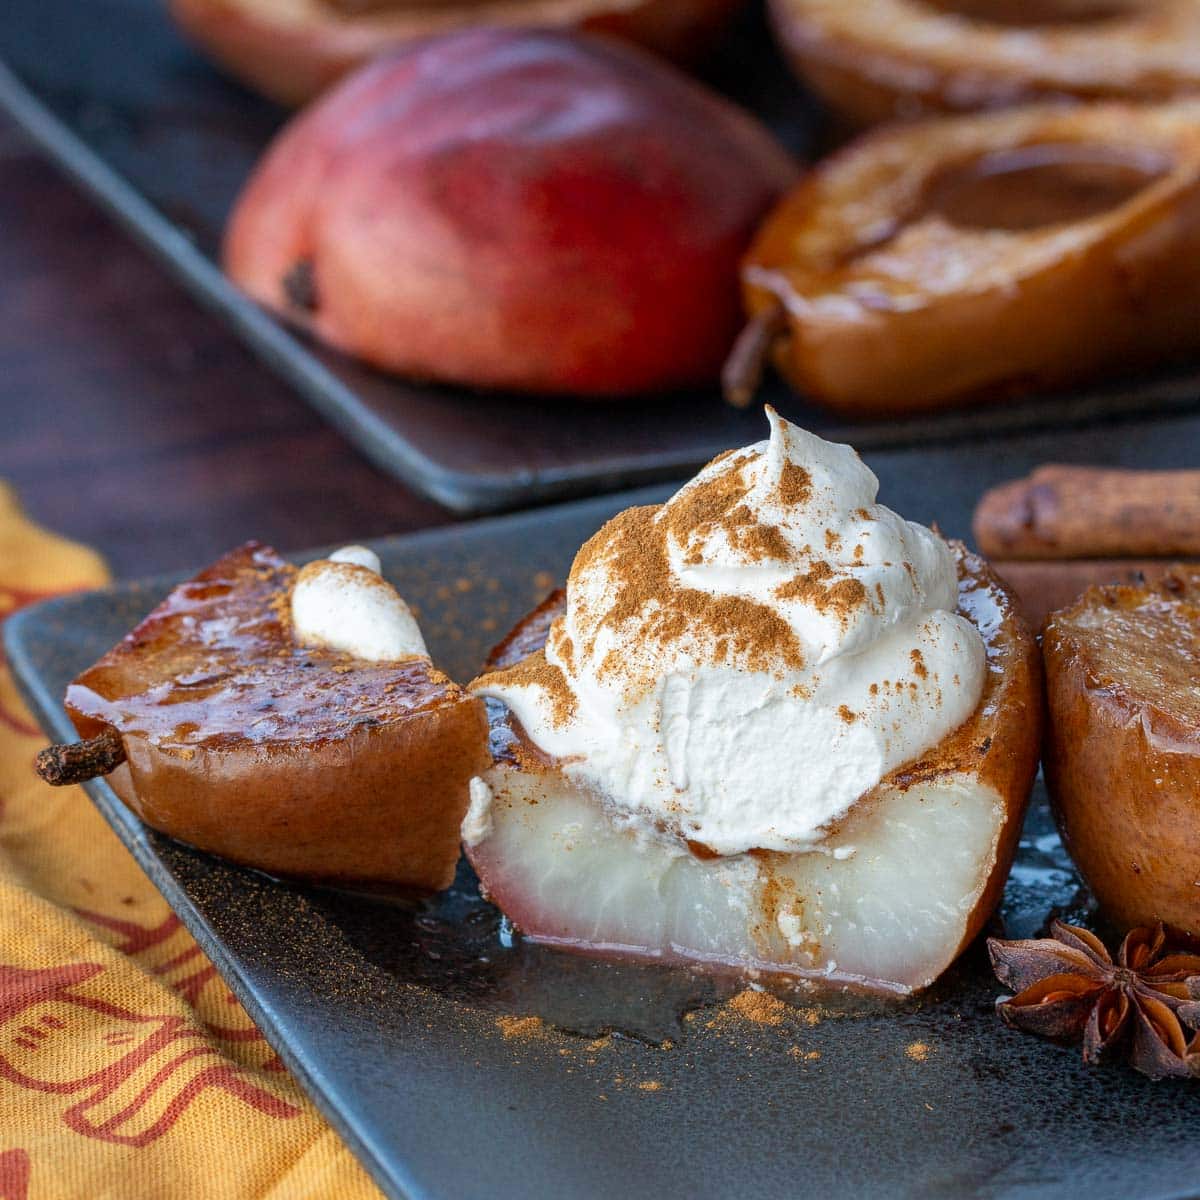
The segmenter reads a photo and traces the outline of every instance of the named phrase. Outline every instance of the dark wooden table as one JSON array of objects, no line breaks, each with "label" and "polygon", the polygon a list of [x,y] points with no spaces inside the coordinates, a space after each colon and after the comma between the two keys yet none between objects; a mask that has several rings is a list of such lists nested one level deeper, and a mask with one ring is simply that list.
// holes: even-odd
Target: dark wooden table
[{"label": "dark wooden table", "polygon": [[43,162],[15,129],[0,117],[0,478],[13,484],[34,519],[100,550],[120,577],[181,570],[202,564],[242,540],[255,536],[286,550],[355,538],[367,538],[447,522],[451,516],[379,472],[246,352],[220,322],[202,310],[112,222]]}]

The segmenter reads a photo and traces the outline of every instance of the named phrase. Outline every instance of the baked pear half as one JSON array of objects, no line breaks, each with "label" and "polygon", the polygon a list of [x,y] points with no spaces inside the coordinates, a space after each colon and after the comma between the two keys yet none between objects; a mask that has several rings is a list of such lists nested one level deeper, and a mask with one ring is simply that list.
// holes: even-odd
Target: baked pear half
[{"label": "baked pear half", "polygon": [[1111,370],[1185,355],[1200,348],[1200,101],[1155,107],[1102,104],[1077,108],[1044,106],[913,123],[871,133],[821,164],[777,207],[761,229],[743,265],[744,299],[752,321],[726,369],[726,390],[734,403],[746,403],[754,389],[759,354],[769,354],[792,385],[807,397],[846,416],[911,413],[1072,384]]},{"label": "baked pear half", "polygon": [[1152,585],[1092,587],[1075,604],[1050,616],[1043,637],[1049,713],[1044,768],[1053,806],[1067,848],[1104,911],[1122,928],[1163,922],[1200,934],[1200,693],[1197,688],[1197,666],[1200,661],[1200,567],[1179,566]]},{"label": "baked pear half", "polygon": [[[937,978],[975,937],[998,902],[1011,865],[1037,762],[1042,710],[1040,666],[1034,640],[1014,609],[1009,595],[983,562],[955,544],[960,580],[959,612],[978,629],[986,645],[987,677],[975,714],[932,751],[894,771],[857,802],[835,831],[840,850],[791,853],[755,849],[731,856],[716,855],[701,845],[644,837],[615,819],[602,800],[567,779],[559,763],[534,747],[509,709],[489,698],[493,762],[477,789],[464,828],[465,848],[487,894],[527,938],[574,949],[697,962],[831,981],[901,995],[924,987]],[[479,686],[537,663],[550,630],[564,611],[561,592],[529,615],[497,649]]]},{"label": "baked pear half", "polygon": [[[468,780],[488,760],[485,707],[435,668],[423,649],[391,661],[362,659],[333,645],[300,644],[294,634],[293,605],[313,577],[309,566],[299,573],[267,546],[249,542],[178,587],[117,646],[71,682],[65,706],[84,742],[43,752],[38,767],[53,782],[68,783],[103,774],[124,804],[151,827],[201,849],[272,874],[356,887],[425,892],[449,886],[459,857],[458,830],[468,802]],[[322,561],[341,587],[306,593],[305,604],[335,630],[348,623],[344,604],[345,587],[376,630],[381,614],[402,604],[376,571],[353,562]]]},{"label": "baked pear half", "polygon": [[975,110],[1051,98],[1163,100],[1200,90],[1200,4],[1191,0],[921,0],[769,0],[772,21],[780,43],[799,77],[818,93],[834,112],[853,123],[873,123],[926,110]]},{"label": "baked pear half", "polygon": [[698,61],[713,47],[743,0],[169,0],[170,10],[181,29],[239,80],[274,100],[292,106],[306,102],[343,75],[384,52],[426,36],[482,25],[537,28],[578,28],[624,38],[679,62]]}]

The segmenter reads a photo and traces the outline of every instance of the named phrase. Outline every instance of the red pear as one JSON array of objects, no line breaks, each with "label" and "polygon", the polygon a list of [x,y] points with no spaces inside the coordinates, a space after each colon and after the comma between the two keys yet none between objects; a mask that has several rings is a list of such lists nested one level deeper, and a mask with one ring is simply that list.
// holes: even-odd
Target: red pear
[{"label": "red pear", "polygon": [[604,39],[553,32],[483,29],[429,39],[362,69],[295,120],[277,140],[241,195],[228,230],[224,259],[229,273],[249,294],[342,351],[399,374],[489,388],[596,396],[643,393],[713,381],[738,327],[738,261],[759,219],[796,175],[790,156],[747,114],[654,58]]}]

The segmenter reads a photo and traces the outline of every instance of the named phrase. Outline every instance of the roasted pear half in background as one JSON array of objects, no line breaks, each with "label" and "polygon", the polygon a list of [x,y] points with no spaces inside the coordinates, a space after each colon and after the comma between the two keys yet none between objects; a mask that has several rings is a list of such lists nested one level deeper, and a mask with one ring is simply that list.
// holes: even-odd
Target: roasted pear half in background
[{"label": "roasted pear half in background", "polygon": [[797,74],[839,115],[857,124],[911,116],[921,110],[975,110],[1051,98],[1163,100],[1200,90],[1200,4],[1193,0],[784,0],[769,0],[774,29]]},{"label": "roasted pear half in background", "polygon": [[648,55],[605,39],[546,32],[481,30],[430,40],[364,68],[295,120],[274,143],[237,203],[224,244],[226,270],[251,296],[340,350],[398,374],[482,387],[593,396],[648,392],[714,380],[740,322],[737,264],[759,220],[796,176],[790,157],[749,115]]},{"label": "roasted pear half in background", "polygon": [[[69,685],[65,706],[86,744],[43,751],[42,768],[65,767],[63,782],[103,773],[121,800],[150,826],[204,850],[273,874],[348,885],[429,891],[450,885],[459,855],[459,827],[468,804],[468,780],[487,760],[487,723],[483,705],[438,671],[423,653],[392,661],[363,660],[329,645],[299,645],[293,633],[291,602],[300,575],[266,546],[248,542],[179,587],[117,646]],[[351,582],[359,566],[338,564]]]},{"label": "roasted pear half in background", "polygon": [[697,62],[712,49],[743,0],[168,0],[176,21],[194,40],[239,79],[273,99],[292,106],[307,101],[343,75],[376,56],[422,37],[475,26],[575,28],[622,37],[679,62]]},{"label": "roasted pear half in background", "polygon": [[1089,589],[1077,603],[1050,616],[1043,637],[1049,716],[1044,768],[1054,810],[1068,849],[1104,911],[1122,928],[1166,922],[1200,934],[1200,694],[1197,687],[1197,666],[1200,661],[1200,567],[1180,567],[1152,586],[1107,586]]},{"label": "roasted pear half in background", "polygon": [[1071,384],[1110,369],[1156,362],[1200,349],[1200,101],[1148,108],[1111,104],[1072,108],[1044,106],[897,126],[867,135],[813,170],[767,219],[743,265],[746,304],[752,320],[726,370],[726,387],[732,401],[745,402],[753,392],[760,357],[769,353],[788,380],[805,396],[845,415],[907,413]]}]

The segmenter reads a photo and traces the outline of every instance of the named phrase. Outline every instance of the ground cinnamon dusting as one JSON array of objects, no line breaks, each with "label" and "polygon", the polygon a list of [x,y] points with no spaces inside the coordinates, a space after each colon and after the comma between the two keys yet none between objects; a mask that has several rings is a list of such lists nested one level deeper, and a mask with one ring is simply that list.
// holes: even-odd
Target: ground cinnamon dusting
[{"label": "ground cinnamon dusting", "polygon": [[540,1036],[544,1030],[544,1024],[541,1018],[534,1016],[519,1017],[515,1016],[501,1016],[496,1018],[496,1025],[500,1030],[505,1039],[520,1039],[525,1040]]},{"label": "ground cinnamon dusting", "polygon": [[[735,662],[752,670],[803,669],[805,656],[794,630],[773,608],[742,596],[715,596],[699,589],[682,587],[670,569],[671,540],[683,551],[685,564],[701,563],[706,539],[720,529],[733,550],[750,561],[789,561],[794,553],[781,528],[758,521],[746,498],[751,486],[743,471],[749,460],[730,450],[713,461],[731,460],[728,467],[683,490],[669,506],[641,506],[619,513],[579,550],[570,577],[574,618],[580,635],[576,646],[558,624],[549,641],[556,659],[574,674],[577,653],[589,658],[595,654],[598,634],[635,620],[646,642],[669,650],[698,637],[713,648],[716,662]],[[836,579],[830,564],[822,563],[778,589],[779,599],[800,599],[845,616],[867,599],[862,583],[853,579]],[[543,689],[551,704],[551,720],[560,725],[574,717],[576,703],[563,671],[547,662],[544,655],[534,655],[494,676],[485,676],[480,684],[535,685]],[[778,490],[784,505],[802,505],[810,499],[813,485],[809,471],[787,462],[779,471]],[[603,599],[587,611],[580,580],[596,569],[607,574],[610,584]],[[637,671],[627,654],[616,648],[606,655],[598,668],[601,675]],[[648,670],[631,681],[630,701],[653,682]]]},{"label": "ground cinnamon dusting", "polygon": [[[717,524],[725,531],[731,547],[752,562],[761,562],[767,560],[787,560],[791,554],[791,547],[777,526],[765,525],[758,522],[750,508],[743,504],[736,508]],[[684,560],[689,565],[696,565],[703,561],[701,549],[698,544]]]},{"label": "ground cinnamon dusting", "polygon": [[544,649],[539,649],[507,668],[481,676],[472,686],[477,690],[484,690],[493,685],[508,686],[530,686],[542,689],[550,705],[550,718],[553,724],[562,726],[574,717],[577,705],[576,696],[569,686],[561,668],[548,662],[545,657]]},{"label": "ground cinnamon dusting", "polygon": [[836,576],[829,562],[819,561],[813,563],[807,573],[797,575],[774,589],[774,596],[781,601],[799,601],[822,612],[833,612],[844,619],[865,603],[867,598],[866,589],[859,579],[844,577],[831,584],[826,582]]},{"label": "ground cinnamon dusting", "polygon": [[[617,629],[627,620],[643,617],[645,638],[664,646],[676,645],[695,629],[707,632],[715,642],[718,661],[740,657],[753,669],[767,669],[779,661],[798,668],[803,666],[803,651],[791,627],[770,608],[744,597],[711,595],[696,589],[684,588],[671,576],[666,539],[678,524],[676,513],[670,521],[655,522],[658,506],[645,506],[629,509],[614,518],[580,550],[571,573],[572,582],[595,567],[608,566],[616,583],[606,609],[593,616],[593,632],[583,652],[592,653],[596,634],[604,627]],[[629,669],[629,662],[614,656],[611,668]],[[699,501],[696,511],[709,511]]]},{"label": "ground cinnamon dusting", "polygon": [[789,1048],[788,1052],[791,1057],[799,1061],[815,1061],[821,1059],[821,1052],[817,1050],[811,1050],[805,1051],[799,1045],[794,1045]]},{"label": "ground cinnamon dusting", "polygon": [[291,586],[277,592],[269,600],[268,605],[273,615],[290,635],[291,625]]},{"label": "ground cinnamon dusting", "polygon": [[780,471],[779,484],[779,492],[782,503],[787,506],[799,506],[807,503],[811,497],[812,489],[812,479],[808,470],[790,462],[784,463]]},{"label": "ground cinnamon dusting", "polygon": [[674,500],[663,523],[665,528],[682,542],[691,534],[723,520],[739,506],[745,509],[741,502],[750,489],[738,466],[701,483],[689,486]]},{"label": "ground cinnamon dusting", "polygon": [[662,527],[683,547],[694,541],[684,560],[687,565],[699,565],[703,560],[703,540],[719,527],[725,532],[731,547],[754,562],[770,559],[785,560],[791,555],[791,548],[778,527],[762,524],[744,500],[749,488],[739,466],[686,489],[669,507],[663,509]]},{"label": "ground cinnamon dusting", "polygon": [[776,1026],[782,1023],[789,1007],[780,999],[768,993],[746,988],[730,999],[729,1005],[738,1015],[761,1025]]},{"label": "ground cinnamon dusting", "polygon": [[566,669],[570,671],[574,671],[574,646],[573,641],[565,631],[565,624],[561,618],[555,621],[550,630],[548,637],[548,643],[553,649],[558,660],[564,664]]}]

